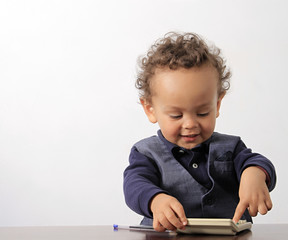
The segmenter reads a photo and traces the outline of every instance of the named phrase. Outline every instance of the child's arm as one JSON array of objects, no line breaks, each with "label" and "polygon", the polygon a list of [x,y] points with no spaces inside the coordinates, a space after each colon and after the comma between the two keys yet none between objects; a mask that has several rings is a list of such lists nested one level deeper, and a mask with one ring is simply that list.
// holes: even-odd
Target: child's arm
[{"label": "child's arm", "polygon": [[153,217],[149,204],[151,200],[156,194],[163,193],[168,193],[160,188],[160,180],[161,174],[155,162],[151,160],[142,154],[138,152],[136,148],[132,147],[129,159],[130,165],[124,170],[124,192],[125,200],[128,206],[134,211],[139,214],[149,218]]},{"label": "child's arm", "polygon": [[167,229],[172,230],[176,230],[176,228],[184,228],[182,227],[188,223],[182,206],[178,200],[159,187],[161,174],[155,162],[151,160],[142,154],[134,147],[132,147],[129,159],[130,165],[124,170],[124,193],[126,202],[129,207],[137,213],[150,218],[153,218],[153,227],[158,231],[164,231]]},{"label": "child's arm", "polygon": [[267,185],[266,184],[266,175],[263,170],[259,169],[260,168],[254,166],[250,166],[244,170],[241,176],[239,191],[239,196],[240,200],[234,214],[233,221],[237,223],[248,207],[249,212],[251,216],[256,216],[258,212],[263,215],[267,213],[272,207],[272,203]]},{"label": "child's arm", "polygon": [[165,231],[166,229],[170,230],[183,229],[187,223],[187,219],[183,208],[179,201],[175,198],[166,194],[162,193],[160,193],[153,197],[151,201],[150,207],[153,214],[153,228],[157,231]]}]

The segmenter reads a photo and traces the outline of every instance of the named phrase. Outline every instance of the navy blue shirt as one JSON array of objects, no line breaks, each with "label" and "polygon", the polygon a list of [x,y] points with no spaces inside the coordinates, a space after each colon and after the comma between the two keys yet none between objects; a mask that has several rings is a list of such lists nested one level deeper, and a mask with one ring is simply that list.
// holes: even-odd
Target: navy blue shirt
[{"label": "navy blue shirt", "polygon": [[[133,210],[139,214],[152,219],[152,214],[149,206],[151,200],[156,194],[161,193],[169,194],[170,193],[160,188],[161,174],[155,162],[144,155],[138,152],[135,146],[133,145],[129,158],[130,165],[124,170],[124,193],[127,205]],[[197,181],[203,186],[210,190],[212,182],[211,181],[208,176],[207,167],[210,139],[189,150],[178,146],[165,139],[160,130],[158,132],[158,136],[175,158],[193,177]],[[257,157],[259,154],[251,152],[251,149],[247,148],[244,143],[240,140],[233,154],[234,166],[239,182],[243,170],[249,166],[259,166],[264,170],[270,182],[268,187],[270,191],[274,188],[276,181],[275,173],[269,164],[268,161],[266,166],[262,161],[260,166]]]}]

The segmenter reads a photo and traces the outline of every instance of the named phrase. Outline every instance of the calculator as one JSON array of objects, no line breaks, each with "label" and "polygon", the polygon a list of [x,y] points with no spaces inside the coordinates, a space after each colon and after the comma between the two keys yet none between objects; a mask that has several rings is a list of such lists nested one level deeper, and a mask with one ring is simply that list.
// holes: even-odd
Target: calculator
[{"label": "calculator", "polygon": [[236,234],[245,230],[250,230],[252,226],[252,223],[245,220],[240,220],[237,224],[232,221],[232,219],[224,219],[220,218],[220,219],[198,218],[188,218],[188,224],[186,225],[184,230],[178,229],[177,230],[178,233],[191,234],[201,234],[228,235],[236,235]]}]

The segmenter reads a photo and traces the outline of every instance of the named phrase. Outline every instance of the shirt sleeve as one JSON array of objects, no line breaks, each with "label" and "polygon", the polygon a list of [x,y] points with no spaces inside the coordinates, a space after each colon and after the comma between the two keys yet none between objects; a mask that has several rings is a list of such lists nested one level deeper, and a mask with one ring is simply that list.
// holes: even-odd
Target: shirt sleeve
[{"label": "shirt sleeve", "polygon": [[261,155],[257,153],[253,153],[250,149],[246,147],[246,146],[241,139],[236,147],[234,155],[234,164],[238,179],[240,182],[241,175],[242,173],[247,167],[252,166],[256,166],[263,170],[266,175],[266,180],[269,191],[273,190],[276,184],[276,172],[272,162],[262,155]]},{"label": "shirt sleeve", "polygon": [[151,200],[156,194],[161,193],[168,193],[159,187],[160,185],[161,174],[160,173],[156,163],[153,160],[138,152],[135,145],[131,150],[129,158],[129,166],[125,169],[124,174],[124,194],[126,203],[131,209],[137,213],[146,217],[153,218],[152,213],[149,206]]}]

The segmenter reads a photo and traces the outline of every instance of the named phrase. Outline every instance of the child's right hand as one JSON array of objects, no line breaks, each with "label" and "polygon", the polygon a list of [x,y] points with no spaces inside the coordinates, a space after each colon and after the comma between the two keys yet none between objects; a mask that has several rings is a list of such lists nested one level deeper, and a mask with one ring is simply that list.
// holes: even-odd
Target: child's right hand
[{"label": "child's right hand", "polygon": [[158,194],[152,199],[150,207],[153,214],[153,228],[157,231],[163,232],[167,229],[169,230],[184,229],[187,224],[187,220],[183,207],[179,201],[175,198],[166,194],[162,193]]}]

